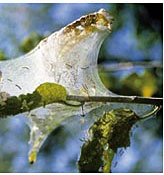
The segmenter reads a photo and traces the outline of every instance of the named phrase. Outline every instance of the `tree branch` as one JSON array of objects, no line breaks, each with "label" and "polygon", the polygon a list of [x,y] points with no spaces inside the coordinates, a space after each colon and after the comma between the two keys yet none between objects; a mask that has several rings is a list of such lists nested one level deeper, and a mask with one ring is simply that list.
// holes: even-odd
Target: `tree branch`
[{"label": "tree branch", "polygon": [[158,61],[147,61],[143,62],[122,62],[113,64],[109,63],[111,64],[105,64],[99,65],[100,70],[111,71],[109,72],[113,71],[117,71],[125,69],[130,69],[136,66],[138,66],[146,68],[152,68],[156,67],[158,68],[162,68],[163,66],[162,62]]},{"label": "tree branch", "polygon": [[[19,97],[13,96],[7,96],[7,94],[3,93],[5,92],[1,93],[0,104],[0,117],[6,117],[10,115],[15,115],[20,113],[27,112],[32,110],[49,104],[56,103],[62,103],[67,105],[66,101],[70,101],[83,102],[81,103],[88,102],[106,102],[125,103],[132,103],[145,104],[158,105],[163,105],[163,99],[161,98],[156,98],[152,97],[150,98],[134,96],[79,96],[67,95],[66,97],[66,94],[63,88],[63,93],[65,93],[65,97],[57,94],[53,96],[53,92],[57,90],[55,88],[55,90],[51,88],[52,89],[48,89],[48,95],[45,93],[40,94],[37,92],[40,92],[36,90],[31,94],[23,95],[17,96]],[[61,91],[61,88],[56,91]],[[77,107],[76,104],[75,107]],[[50,97],[52,98],[47,98]]]},{"label": "tree branch", "polygon": [[108,102],[125,103],[131,103],[146,104],[159,105],[163,105],[163,98],[147,97],[131,96],[76,96],[68,95],[66,99],[71,101],[86,102]]}]

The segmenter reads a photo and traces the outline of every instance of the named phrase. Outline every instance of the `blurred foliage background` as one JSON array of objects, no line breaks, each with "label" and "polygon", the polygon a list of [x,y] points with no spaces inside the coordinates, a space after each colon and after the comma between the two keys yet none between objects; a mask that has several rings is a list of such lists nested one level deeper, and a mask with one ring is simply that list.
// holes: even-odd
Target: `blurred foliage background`
[{"label": "blurred foliage background", "polygon": [[[102,8],[109,10],[110,14],[116,18],[113,27],[113,31],[105,41],[102,47],[99,55],[100,77],[107,88],[116,93],[122,95],[136,95],[148,97],[154,96],[157,97],[162,97],[163,93],[162,89],[163,85],[162,53],[163,43],[163,4],[157,4],[88,4],[86,3],[82,4],[0,4],[0,60],[5,60],[17,57],[26,53],[33,48],[45,37],[83,15],[96,11]],[[0,172],[78,172],[77,165],[77,160],[80,153],[81,139],[80,132],[84,131],[79,129],[78,124],[81,119],[77,117],[67,122],[53,132],[49,137],[42,147],[35,165],[29,165],[27,157],[28,151],[29,130],[25,123],[24,117],[20,115],[13,118],[1,119],[0,124]],[[119,151],[113,164],[112,172],[147,172],[158,173],[162,172],[163,166],[162,157],[163,153],[162,146],[163,131],[162,110],[160,110],[155,118],[150,119],[143,122],[138,123],[138,126],[133,127],[133,135],[131,138],[131,147],[124,150]],[[128,61],[128,66],[124,66]]]}]

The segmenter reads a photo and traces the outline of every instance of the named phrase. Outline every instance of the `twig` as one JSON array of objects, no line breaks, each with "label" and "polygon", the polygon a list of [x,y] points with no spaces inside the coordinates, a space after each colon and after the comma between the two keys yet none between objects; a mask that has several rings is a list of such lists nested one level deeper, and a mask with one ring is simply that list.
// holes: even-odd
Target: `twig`
[{"label": "twig", "polygon": [[146,114],[139,118],[141,119],[139,120],[143,120],[147,119],[156,113],[160,110],[160,106],[155,106],[154,110],[153,110],[150,112]]},{"label": "twig", "polygon": [[127,103],[131,103],[146,104],[159,105],[163,105],[163,98],[146,97],[132,96],[76,96],[68,95],[67,98],[67,100],[73,101],[84,102],[109,102],[124,103],[122,102]]},{"label": "twig", "polygon": [[146,62],[147,61],[143,62],[125,62],[127,63],[121,62],[123,63],[105,64],[103,66],[103,64],[99,66],[100,70],[111,71],[109,72],[113,71],[117,71],[125,69],[130,69],[134,67],[138,66],[146,68],[151,68],[155,67],[160,68],[164,67],[161,65],[163,65],[162,62],[158,61]]}]

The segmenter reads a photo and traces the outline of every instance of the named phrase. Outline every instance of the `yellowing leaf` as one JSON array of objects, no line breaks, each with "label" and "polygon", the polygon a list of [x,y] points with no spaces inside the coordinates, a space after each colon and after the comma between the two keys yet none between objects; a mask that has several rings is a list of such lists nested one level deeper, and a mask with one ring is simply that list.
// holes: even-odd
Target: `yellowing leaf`
[{"label": "yellowing leaf", "polygon": [[37,155],[36,151],[32,151],[29,155],[28,159],[29,157],[29,162],[32,164],[36,162]]},{"label": "yellowing leaf", "polygon": [[143,86],[142,91],[142,95],[145,97],[151,97],[154,92],[154,88],[150,86]]},{"label": "yellowing leaf", "polygon": [[134,73],[127,77],[122,81],[125,87],[130,88],[133,92],[134,90],[135,95],[141,95],[145,97],[151,97],[157,90],[157,84],[155,76],[149,71],[143,71],[145,72],[141,75],[137,75],[139,74]]},{"label": "yellowing leaf", "polygon": [[141,91],[143,96],[146,97],[151,97],[157,90],[157,83],[155,77],[151,72],[147,71],[145,71],[142,77],[143,80],[142,81],[143,83]]}]

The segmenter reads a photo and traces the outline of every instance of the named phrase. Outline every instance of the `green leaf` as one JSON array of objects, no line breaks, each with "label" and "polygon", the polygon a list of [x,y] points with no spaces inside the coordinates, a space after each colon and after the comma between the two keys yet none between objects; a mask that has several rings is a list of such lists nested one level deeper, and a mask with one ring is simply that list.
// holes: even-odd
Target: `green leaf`
[{"label": "green leaf", "polygon": [[8,59],[3,51],[0,51],[0,61],[3,61]]},{"label": "green leaf", "polygon": [[59,102],[66,101],[66,94],[67,96],[66,90],[63,86],[55,83],[43,83],[45,84],[41,84],[39,87],[38,86],[34,92],[37,92],[41,97],[41,101],[45,103],[46,104],[52,103],[55,102]]},{"label": "green leaf", "polygon": [[36,45],[37,46],[38,43],[45,38],[45,37],[37,33],[34,32],[26,38],[24,40],[20,45],[20,50],[24,53],[26,53],[33,49]]}]

